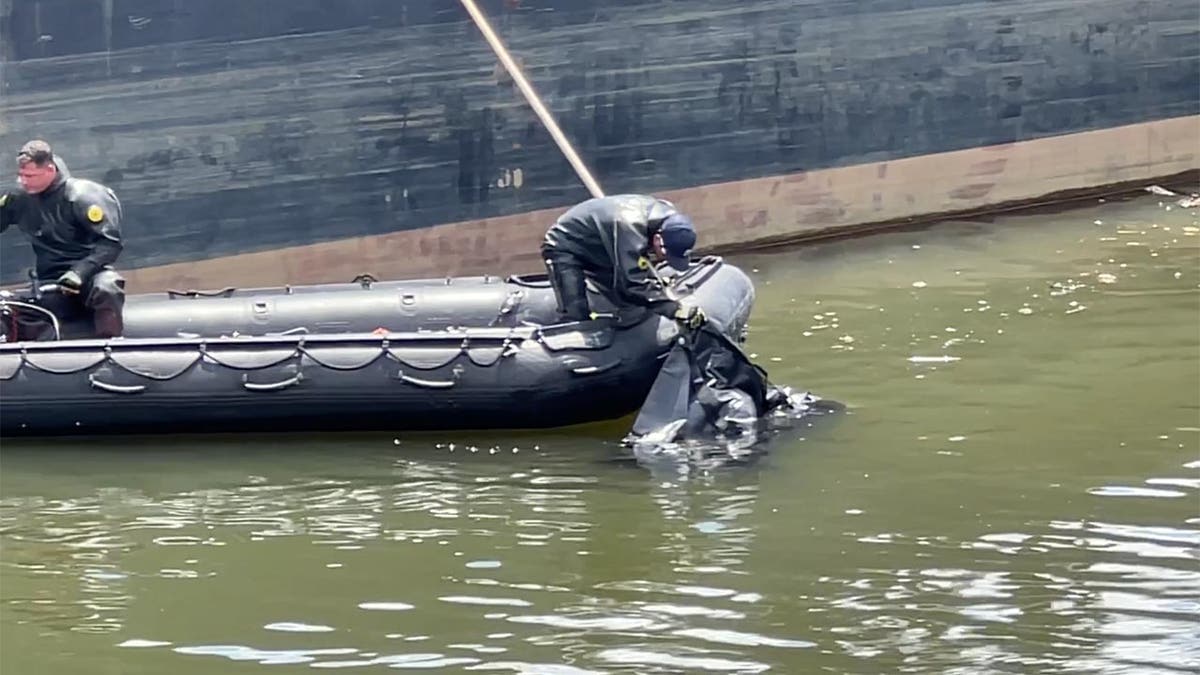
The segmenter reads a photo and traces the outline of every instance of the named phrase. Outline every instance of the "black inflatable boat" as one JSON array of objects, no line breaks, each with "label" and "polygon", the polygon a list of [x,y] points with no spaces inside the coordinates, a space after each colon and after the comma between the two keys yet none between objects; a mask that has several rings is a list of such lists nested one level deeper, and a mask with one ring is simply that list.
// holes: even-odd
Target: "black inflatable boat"
[{"label": "black inflatable boat", "polygon": [[[255,431],[477,429],[554,427],[621,417],[639,409],[680,329],[675,322],[646,312],[615,313],[599,294],[590,298],[601,316],[586,322],[554,323],[555,299],[544,275],[502,278],[480,277],[382,282],[363,276],[350,283],[271,288],[182,291],[130,296],[125,307],[125,336],[109,340],[84,339],[0,344],[0,436]],[[754,287],[744,272],[714,256],[699,261],[672,282],[675,291],[699,304],[719,331],[740,342],[754,299]]]}]

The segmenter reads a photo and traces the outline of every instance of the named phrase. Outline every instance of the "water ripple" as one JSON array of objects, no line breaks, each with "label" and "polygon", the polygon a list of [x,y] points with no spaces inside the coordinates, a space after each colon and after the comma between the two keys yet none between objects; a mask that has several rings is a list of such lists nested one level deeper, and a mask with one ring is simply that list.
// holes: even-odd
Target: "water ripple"
[{"label": "water ripple", "polygon": [[440,596],[438,599],[444,602],[451,603],[487,606],[501,606],[524,607],[533,606],[531,602],[515,598],[484,597],[474,596]]},{"label": "water ripple", "polygon": [[737,631],[705,628],[688,628],[672,631],[673,635],[696,638],[703,641],[742,646],[762,646],[792,648],[809,648],[816,647],[816,643],[800,640],[770,637],[756,634]]},{"label": "water ripple", "polygon": [[215,656],[223,657],[235,661],[254,661],[264,665],[278,665],[312,663],[322,656],[356,654],[358,650],[350,648],[334,648],[303,650],[268,650],[239,645],[204,645],[200,646],[184,646],[173,648],[175,652],[186,655]]},{"label": "water ripple", "polygon": [[463,670],[476,671],[511,671],[520,675],[604,675],[604,672],[571,666],[549,663],[536,663],[517,661],[495,661],[469,666]]},{"label": "water ripple", "polygon": [[1179,491],[1135,486],[1105,486],[1087,490],[1091,494],[1097,496],[1122,497],[1176,498],[1187,497],[1187,493]]},{"label": "water ripple", "polygon": [[331,632],[335,630],[333,627],[315,624],[311,624],[300,622],[277,622],[264,625],[264,629],[269,630],[285,632],[304,633],[312,633]]},{"label": "water ripple", "polygon": [[668,624],[643,616],[625,616],[615,613],[586,613],[582,612],[576,615],[555,614],[551,615],[514,615],[507,617],[508,622],[543,625],[574,630],[595,630],[621,632],[638,631],[655,631],[669,628]]},{"label": "water ripple", "polygon": [[771,668],[768,664],[755,661],[729,659],[681,649],[670,652],[659,650],[632,648],[614,648],[600,651],[596,656],[599,660],[613,664],[658,667],[683,668],[687,671],[704,672],[714,671],[721,672],[739,672],[752,673],[765,672]]}]

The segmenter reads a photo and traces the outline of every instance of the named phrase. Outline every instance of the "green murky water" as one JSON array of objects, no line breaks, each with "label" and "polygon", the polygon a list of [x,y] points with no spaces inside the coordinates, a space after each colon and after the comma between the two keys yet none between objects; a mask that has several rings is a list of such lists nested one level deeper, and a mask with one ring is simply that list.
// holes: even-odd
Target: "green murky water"
[{"label": "green murky water", "polygon": [[1200,667],[1200,231],[1196,214],[1153,197],[1067,213],[962,224],[735,260],[755,272],[760,294],[749,346],[776,379],[851,405],[849,415],[782,443],[755,465],[678,477],[603,461],[625,428],[605,425],[573,433],[240,439],[71,447],[5,442],[0,467],[0,670],[3,674],[268,673],[315,669],[551,673],[616,672],[946,673],[1186,672]]}]

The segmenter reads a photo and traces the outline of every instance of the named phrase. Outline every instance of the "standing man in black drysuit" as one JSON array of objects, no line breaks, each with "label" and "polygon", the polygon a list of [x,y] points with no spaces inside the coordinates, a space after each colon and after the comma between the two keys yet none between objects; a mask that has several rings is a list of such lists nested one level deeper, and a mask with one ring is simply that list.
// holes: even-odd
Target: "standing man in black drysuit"
[{"label": "standing man in black drysuit", "polygon": [[563,321],[587,320],[591,314],[584,280],[590,277],[616,305],[638,305],[677,320],[690,328],[698,328],[707,320],[699,307],[673,301],[654,282],[649,256],[652,252],[678,271],[688,269],[690,251],[698,239],[691,220],[668,201],[645,195],[624,194],[589,199],[566,211],[546,233],[542,246],[542,252]]},{"label": "standing man in black drysuit", "polygon": [[[57,282],[63,292],[45,293],[39,303],[58,317],[66,337],[94,337],[105,338],[119,336],[123,328],[124,280],[112,267],[123,248],[120,231],[121,205],[113,191],[93,181],[72,177],[65,164],[45,141],[35,140],[25,144],[17,154],[18,178],[22,191],[0,192],[0,233],[15,224],[29,237],[35,254],[37,283]],[[47,324],[23,327],[19,339],[51,339]]]}]

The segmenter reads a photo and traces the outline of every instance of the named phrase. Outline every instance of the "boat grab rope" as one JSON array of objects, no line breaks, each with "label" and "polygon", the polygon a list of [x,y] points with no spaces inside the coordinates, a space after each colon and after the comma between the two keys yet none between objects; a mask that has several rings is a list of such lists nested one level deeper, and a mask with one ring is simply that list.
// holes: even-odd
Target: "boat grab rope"
[{"label": "boat grab rope", "polygon": [[[249,391],[274,391],[299,383],[304,377],[302,372],[314,367],[343,372],[360,371],[384,359],[400,367],[392,378],[420,387],[445,389],[454,385],[465,371],[461,358],[479,368],[489,368],[522,352],[525,342],[532,340],[548,352],[602,350],[612,344],[612,329],[552,331],[519,327],[482,336],[415,336],[369,338],[338,336],[307,336],[259,338],[239,338],[133,342],[105,341],[84,347],[75,345],[55,351],[50,348],[54,343],[32,343],[16,349],[0,349],[0,381],[12,380],[25,369],[63,377],[89,371],[88,382],[95,388],[114,393],[138,393],[145,386],[113,384],[97,379],[98,371],[122,371],[147,380],[165,382],[179,378],[202,362],[242,373],[242,385]],[[564,365],[577,376],[608,371],[621,360],[597,365],[568,356]],[[249,382],[249,373],[283,366],[296,372],[286,380],[265,384]],[[416,371],[430,372],[450,367],[451,380],[434,380],[410,374]]]}]

